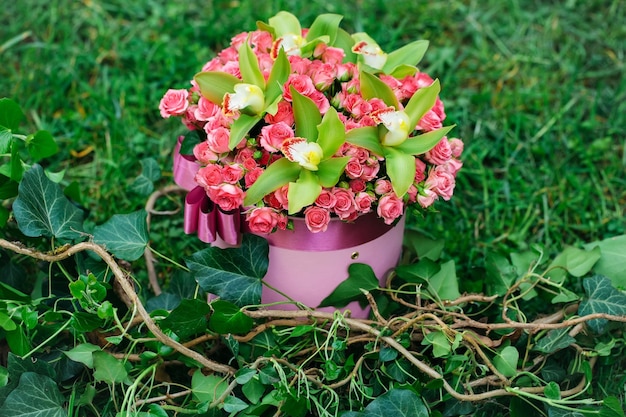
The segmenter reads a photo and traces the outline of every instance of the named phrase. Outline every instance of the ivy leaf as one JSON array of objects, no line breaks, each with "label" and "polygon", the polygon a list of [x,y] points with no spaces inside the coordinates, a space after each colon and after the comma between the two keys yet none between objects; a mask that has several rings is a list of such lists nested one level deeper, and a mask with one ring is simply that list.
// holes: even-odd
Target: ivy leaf
[{"label": "ivy leaf", "polygon": [[[614,315],[626,315],[626,295],[613,287],[610,280],[606,277],[602,275],[596,275],[583,281],[583,286],[588,297],[581,302],[577,313],[581,316],[596,313],[602,313]],[[599,334],[603,333],[608,322],[606,319],[594,319],[587,322],[590,329]]]},{"label": "ivy leaf", "polygon": [[487,294],[492,295],[504,295],[512,284],[516,281],[517,275],[515,268],[510,263],[506,257],[494,252],[490,252],[486,258],[486,280]]},{"label": "ivy leaf", "polygon": [[427,408],[421,398],[411,390],[395,388],[378,397],[367,406],[363,412],[350,412],[342,414],[343,417],[386,417],[392,415],[395,417],[428,417],[429,413]]},{"label": "ivy leaf", "polygon": [[397,277],[408,283],[414,283],[419,284],[428,282],[431,278],[441,270],[441,266],[435,262],[428,258],[423,258],[419,262],[406,265],[399,265],[395,270]]},{"label": "ivy leaf", "polygon": [[132,213],[113,215],[107,222],[94,228],[94,242],[102,245],[117,257],[129,261],[133,261],[139,259],[143,254],[148,242],[147,220],[147,214],[145,210],[140,210]]},{"label": "ivy leaf", "polygon": [[140,175],[136,177],[130,185],[130,190],[137,193],[137,194],[146,196],[153,192],[154,188],[154,182],[159,180],[161,177],[161,171],[157,161],[153,158],[145,158],[140,161],[142,168]]},{"label": "ivy leaf", "polygon": [[560,400],[561,398],[561,394],[559,385],[556,382],[552,381],[548,383],[544,389],[544,394],[548,399],[555,400]]},{"label": "ivy leaf", "polygon": [[452,347],[451,343],[446,335],[441,331],[434,331],[425,335],[424,339],[422,341],[422,345],[431,345],[433,349],[433,353],[434,357],[439,358],[448,356],[452,352]]},{"label": "ivy leaf", "polygon": [[342,307],[357,298],[363,299],[363,294],[362,290],[371,291],[378,288],[380,284],[371,266],[360,263],[353,263],[348,268],[349,275],[347,279],[340,283],[332,293],[322,300],[318,307],[324,307],[331,306]]},{"label": "ivy leaf", "polygon": [[626,289],[626,235],[609,238],[599,242],[595,242],[585,246],[586,250],[595,247],[599,247],[601,251],[601,257],[595,265],[593,269],[594,273],[604,275],[608,277],[616,288]]},{"label": "ivy leaf", "polygon": [[85,343],[78,345],[70,350],[63,353],[73,361],[81,363],[88,367],[88,368],[93,369],[93,353],[102,350],[98,346],[88,343]]},{"label": "ivy leaf", "polygon": [[559,329],[552,330],[546,334],[546,336],[540,339],[535,346],[535,350],[547,354],[553,353],[557,351],[565,348],[576,342],[576,340],[568,334],[570,328],[565,328]]},{"label": "ivy leaf", "polygon": [[191,384],[193,395],[199,402],[213,402],[215,399],[220,397],[228,388],[228,382],[223,378],[213,374],[205,376],[200,370],[196,370],[193,374]]},{"label": "ivy leaf", "polygon": [[211,247],[194,254],[187,260],[187,264],[192,274],[202,289],[210,293],[217,295],[222,299],[240,306],[259,303],[261,294],[261,280],[267,272],[269,247],[266,240],[258,236],[250,234],[245,234],[240,248],[221,249],[216,247]]},{"label": "ivy leaf", "polygon": [[5,127],[0,125],[0,154],[5,154],[9,152],[11,148],[11,145],[13,137],[11,130]]},{"label": "ivy leaf", "polygon": [[455,261],[451,260],[440,265],[440,270],[428,279],[428,291],[432,294],[443,300],[454,300],[460,296],[456,274]]},{"label": "ivy leaf", "polygon": [[211,309],[205,300],[195,299],[183,299],[180,303],[162,322],[163,327],[172,331],[182,339],[185,339],[195,334],[202,333],[206,330],[207,324],[207,317]]},{"label": "ivy leaf", "polygon": [[38,161],[42,159],[53,155],[58,152],[58,146],[53,137],[48,131],[40,130],[33,135],[28,137],[26,140],[26,148],[30,156],[34,161]]},{"label": "ivy leaf", "polygon": [[238,306],[223,300],[218,300],[211,303],[211,307],[213,312],[209,320],[209,328],[214,331],[220,334],[228,334],[232,333],[237,334],[244,334],[251,330],[254,324],[253,320],[242,312]]},{"label": "ivy leaf", "polygon": [[25,173],[18,189],[18,196],[13,205],[14,215],[20,229],[26,236],[35,237],[42,236],[71,239],[79,237],[82,229],[83,217],[82,211],[72,204],[64,195],[60,187],[47,178],[41,166],[36,164]]},{"label": "ivy leaf", "polygon": [[407,229],[404,236],[404,245],[412,249],[418,257],[420,259],[427,258],[436,262],[440,257],[444,247],[445,241],[444,239],[433,239],[417,231],[413,230]]},{"label": "ivy leaf", "polygon": [[107,352],[97,351],[93,353],[93,365],[95,370],[93,375],[96,380],[111,384],[116,383],[120,383],[126,381],[128,377],[128,373],[122,361],[119,360]]},{"label": "ivy leaf", "polygon": [[501,373],[506,377],[511,377],[517,374],[517,365],[519,358],[519,351],[515,347],[511,346],[505,346],[501,351],[497,353],[493,360],[493,363],[497,370]]},{"label": "ivy leaf", "polygon": [[0,414],[4,417],[67,417],[67,413],[63,407],[65,399],[59,390],[55,381],[46,376],[30,372],[26,372],[21,375],[18,386],[8,395],[3,405],[0,409]]},{"label": "ivy leaf", "polygon": [[19,125],[24,118],[24,114],[21,109],[19,105],[13,100],[8,98],[2,98],[0,101],[0,126],[4,127],[10,130],[14,130],[18,128]]}]

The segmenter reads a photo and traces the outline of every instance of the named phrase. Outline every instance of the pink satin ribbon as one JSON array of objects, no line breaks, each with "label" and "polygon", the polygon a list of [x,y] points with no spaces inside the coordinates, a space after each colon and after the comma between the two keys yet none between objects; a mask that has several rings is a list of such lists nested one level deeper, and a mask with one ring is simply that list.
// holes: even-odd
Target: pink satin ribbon
[{"label": "pink satin ribbon", "polygon": [[[183,137],[179,137],[174,152],[173,159],[173,177],[177,185],[189,191],[185,199],[184,214],[184,230],[186,234],[197,233],[199,239],[206,243],[214,243],[219,244],[220,239],[228,245],[235,246],[240,244],[242,232],[250,232],[246,222],[242,218],[241,209],[230,212],[224,212],[209,199],[204,189],[196,184],[194,177],[200,167],[194,157],[179,154]],[[386,225],[374,212],[358,217],[351,225],[335,218],[331,220],[325,232],[311,233],[306,226],[303,218],[293,218],[294,230],[280,230],[268,235],[260,235],[268,240],[270,245],[283,248],[307,251],[327,251],[343,249],[360,245],[372,241],[392,229],[392,225]]]}]

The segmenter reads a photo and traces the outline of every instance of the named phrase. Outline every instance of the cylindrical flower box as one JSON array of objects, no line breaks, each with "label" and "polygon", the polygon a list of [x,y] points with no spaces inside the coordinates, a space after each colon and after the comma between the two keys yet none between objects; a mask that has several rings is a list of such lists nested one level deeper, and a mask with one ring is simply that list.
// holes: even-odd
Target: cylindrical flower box
[{"label": "cylindrical flower box", "polygon": [[[294,230],[280,230],[267,236],[270,245],[269,260],[269,268],[264,280],[270,286],[279,290],[290,298],[314,309],[343,281],[348,277],[348,267],[355,262],[370,265],[383,286],[388,273],[397,265],[401,254],[404,229],[404,217],[394,226],[387,225],[373,213],[359,217],[354,223],[347,223],[337,219],[332,219],[325,232],[311,233],[301,218],[294,218]],[[280,303],[280,309],[297,309],[296,305],[288,301],[280,294],[264,285],[262,293],[263,304]],[[369,312],[369,307],[362,308],[356,301],[344,308],[351,311],[353,317],[366,318]],[[318,310],[327,311],[335,311],[334,307],[326,307]]]}]

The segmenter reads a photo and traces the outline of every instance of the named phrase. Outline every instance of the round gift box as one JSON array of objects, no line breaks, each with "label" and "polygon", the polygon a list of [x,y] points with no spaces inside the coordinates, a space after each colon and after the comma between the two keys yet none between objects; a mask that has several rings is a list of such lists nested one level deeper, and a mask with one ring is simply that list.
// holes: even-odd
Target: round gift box
[{"label": "round gift box", "polygon": [[[294,218],[294,229],[276,232],[265,236],[269,242],[269,267],[263,281],[286,295],[290,298],[311,308],[315,308],[343,281],[348,277],[348,267],[353,263],[363,263],[371,266],[383,287],[388,274],[398,263],[401,255],[404,230],[404,216],[393,226],[386,225],[382,219],[372,213],[360,217],[354,222],[349,223],[333,218],[325,232],[311,233],[301,218]],[[264,286],[262,292],[262,304],[280,303],[278,307],[282,309],[297,309],[297,306],[268,286]],[[340,310],[350,310],[352,317],[366,318],[370,311],[369,307],[362,308],[358,302],[352,302]],[[337,309],[333,307],[324,307],[317,310],[331,312]]]}]

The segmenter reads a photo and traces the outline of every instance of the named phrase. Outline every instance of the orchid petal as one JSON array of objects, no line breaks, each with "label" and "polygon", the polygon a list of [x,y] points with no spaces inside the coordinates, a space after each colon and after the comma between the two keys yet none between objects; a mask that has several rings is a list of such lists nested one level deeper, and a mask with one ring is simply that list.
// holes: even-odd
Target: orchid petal
[{"label": "orchid petal", "polygon": [[241,46],[238,51],[239,59],[239,65],[243,83],[252,84],[264,89],[265,87],[265,80],[259,66],[258,59],[257,57],[251,48],[247,40]]},{"label": "orchid petal", "polygon": [[385,128],[381,132],[382,137],[380,142],[384,146],[396,146],[401,144],[407,139],[410,132],[414,130],[414,125],[411,127],[409,115],[402,111],[381,111],[375,116]]},{"label": "orchid petal", "polygon": [[367,126],[363,127],[355,128],[346,132],[346,142],[359,146],[370,151],[377,155],[382,156],[383,154],[383,149],[380,143],[378,131],[378,128],[373,126]]},{"label": "orchid petal", "polygon": [[368,100],[374,98],[378,98],[382,99],[386,105],[399,109],[399,106],[397,98],[390,87],[376,76],[366,71],[360,71],[360,79],[361,93],[364,99]]},{"label": "orchid petal", "polygon": [[273,17],[269,18],[268,22],[270,26],[275,30],[276,37],[281,37],[287,34],[301,34],[301,26],[299,21],[296,16],[288,12],[284,11],[280,11]]},{"label": "orchid petal", "polygon": [[451,125],[413,137],[410,137],[404,142],[394,148],[398,150],[410,155],[420,155],[425,153],[432,149],[447,133],[455,127],[455,125]]},{"label": "orchid petal", "polygon": [[339,149],[345,141],[345,129],[344,125],[339,118],[335,109],[331,107],[324,116],[321,123],[318,126],[318,133],[317,143],[323,150],[325,159],[332,157]]},{"label": "orchid petal", "polygon": [[313,204],[322,191],[322,187],[319,183],[315,174],[307,170],[302,170],[298,179],[296,182],[290,182],[287,196],[288,200],[288,214],[293,214],[297,213],[305,207]]},{"label": "orchid petal", "polygon": [[267,103],[273,103],[282,93],[282,89],[284,84],[287,80],[291,71],[290,65],[284,50],[280,49],[275,60],[267,82],[266,93],[265,92]]},{"label": "orchid petal", "polygon": [[209,72],[201,72],[195,75],[194,79],[198,86],[203,97],[216,104],[221,106],[225,95],[234,91],[235,85],[241,83],[241,80],[230,74],[223,72],[211,71]]},{"label": "orchid petal", "polygon": [[262,119],[261,115],[252,116],[244,114],[241,114],[238,118],[234,120],[230,128],[229,147],[231,150],[235,148],[254,126]]},{"label": "orchid petal", "polygon": [[390,74],[395,71],[396,68],[402,65],[409,65],[415,67],[421,60],[425,54],[429,46],[429,42],[425,40],[417,40],[406,45],[388,54],[387,59],[382,69],[386,74]]},{"label": "orchid petal", "polygon": [[405,195],[413,182],[414,181],[416,169],[415,164],[415,157],[397,150],[391,147],[385,148],[385,153],[387,172],[391,181],[393,189],[396,195],[401,198]]},{"label": "orchid petal", "polygon": [[347,156],[345,157],[331,158],[321,162],[318,167],[317,175],[320,183],[323,187],[327,187],[329,188],[335,186],[343,173],[346,166],[351,157]]},{"label": "orchid petal", "polygon": [[410,117],[411,126],[415,127],[420,120],[434,105],[440,90],[440,85],[439,80],[435,80],[430,86],[419,89],[416,92],[411,98],[407,104],[404,110]]},{"label": "orchid petal", "polygon": [[301,94],[291,86],[293,109],[296,127],[296,136],[303,137],[310,141],[316,141],[318,136],[317,125],[321,123],[322,117],[316,104],[309,98]]},{"label": "orchid petal", "polygon": [[320,14],[314,21],[310,27],[305,40],[310,41],[325,35],[329,37],[328,44],[332,45],[335,41],[341,20],[343,19],[343,16],[336,14]]},{"label": "orchid petal", "polygon": [[294,137],[284,140],[281,150],[285,156],[289,161],[298,163],[299,165],[308,170],[317,171],[319,163],[323,160],[323,149],[315,142],[309,142],[303,138]]}]

